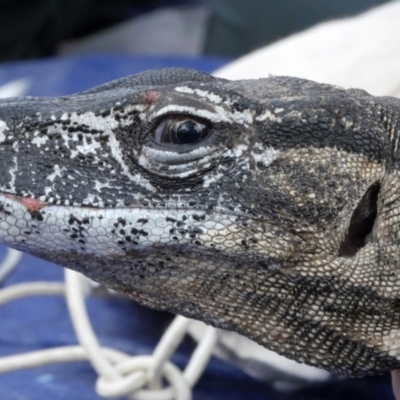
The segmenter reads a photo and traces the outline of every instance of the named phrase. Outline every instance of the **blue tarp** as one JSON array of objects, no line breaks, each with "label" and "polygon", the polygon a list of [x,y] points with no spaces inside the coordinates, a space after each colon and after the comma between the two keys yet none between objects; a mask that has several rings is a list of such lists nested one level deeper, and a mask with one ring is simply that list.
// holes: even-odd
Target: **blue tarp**
[{"label": "blue tarp", "polygon": [[[0,86],[15,79],[28,78],[31,84],[28,95],[52,96],[77,92],[116,78],[150,69],[168,67],[184,67],[198,69],[209,72],[223,65],[226,60],[209,58],[197,59],[136,57],[125,55],[102,55],[12,63],[0,65]],[[256,381],[237,369],[217,359],[213,359],[194,391],[194,400],[301,400],[378,399],[382,400],[393,399],[389,375],[362,379],[345,379],[310,387],[288,394],[276,393],[265,384]],[[63,297],[52,296],[23,299],[12,302],[0,307],[0,356],[16,354],[41,349],[78,344],[68,315],[66,303]],[[142,307],[129,300],[117,298],[92,297],[87,301],[90,317],[101,344],[132,354],[150,354],[172,317],[168,314],[159,312]],[[73,399],[100,400],[94,390],[96,375],[88,362],[75,362],[14,372],[0,375],[0,400],[69,400]],[[25,254],[16,271],[8,279],[4,285],[37,280],[60,281],[63,276],[62,268]],[[183,369],[195,345],[189,338],[182,345],[173,360]],[[5,249],[0,247],[0,257],[4,257]]]}]

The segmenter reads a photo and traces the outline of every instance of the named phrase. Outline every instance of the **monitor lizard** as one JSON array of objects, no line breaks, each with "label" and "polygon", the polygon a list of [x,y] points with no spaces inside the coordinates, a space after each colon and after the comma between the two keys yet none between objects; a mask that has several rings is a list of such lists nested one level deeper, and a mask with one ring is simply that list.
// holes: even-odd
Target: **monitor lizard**
[{"label": "monitor lizard", "polygon": [[230,81],[187,69],[163,69],[128,77],[73,95],[51,98],[24,97],[0,100],[0,242],[77,271],[148,306],[195,318],[217,327],[236,331],[289,358],[348,376],[374,374],[400,367],[400,208],[399,121],[400,99],[373,96],[361,90],[345,89],[302,79],[280,76],[254,80]]}]

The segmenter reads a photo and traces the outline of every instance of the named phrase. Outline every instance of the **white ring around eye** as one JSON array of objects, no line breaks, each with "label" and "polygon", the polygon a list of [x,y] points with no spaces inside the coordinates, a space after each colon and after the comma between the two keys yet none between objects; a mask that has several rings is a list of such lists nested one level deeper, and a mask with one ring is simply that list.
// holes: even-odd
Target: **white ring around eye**
[{"label": "white ring around eye", "polygon": [[162,138],[165,126],[167,122],[167,118],[165,118],[159,123],[155,131],[154,138],[155,142],[160,144],[161,142],[162,144]]}]

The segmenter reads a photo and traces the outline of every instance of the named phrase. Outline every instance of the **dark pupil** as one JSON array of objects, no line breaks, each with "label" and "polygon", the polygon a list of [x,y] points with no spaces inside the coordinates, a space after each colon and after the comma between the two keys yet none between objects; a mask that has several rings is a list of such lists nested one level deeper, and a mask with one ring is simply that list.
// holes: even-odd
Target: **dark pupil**
[{"label": "dark pupil", "polygon": [[203,131],[203,127],[199,124],[193,121],[188,120],[182,123],[177,127],[176,132],[176,143],[183,144],[191,144],[196,143],[201,140]]}]

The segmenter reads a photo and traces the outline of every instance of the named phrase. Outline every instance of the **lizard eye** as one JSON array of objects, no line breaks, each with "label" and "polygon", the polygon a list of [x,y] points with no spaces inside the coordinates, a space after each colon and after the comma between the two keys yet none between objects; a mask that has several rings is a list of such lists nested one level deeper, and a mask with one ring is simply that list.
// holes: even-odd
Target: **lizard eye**
[{"label": "lizard eye", "polygon": [[177,145],[196,144],[202,141],[208,137],[210,133],[210,126],[206,121],[198,119],[188,118],[185,116],[177,116],[175,117],[169,117],[164,119],[158,124],[153,133],[152,136],[155,142],[159,144],[173,144]]}]

